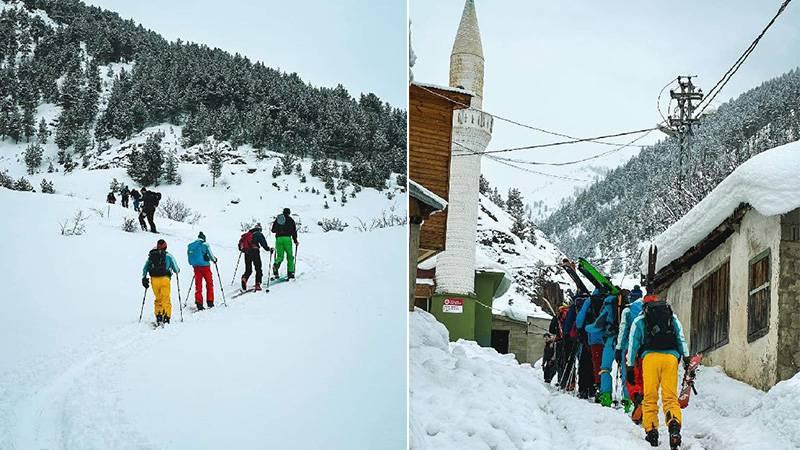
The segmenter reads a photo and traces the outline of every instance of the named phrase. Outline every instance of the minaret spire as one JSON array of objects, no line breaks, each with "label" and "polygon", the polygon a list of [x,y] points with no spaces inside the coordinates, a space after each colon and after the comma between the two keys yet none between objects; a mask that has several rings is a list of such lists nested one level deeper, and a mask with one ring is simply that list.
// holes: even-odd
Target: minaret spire
[{"label": "minaret spire", "polygon": [[484,60],[481,38],[475,7],[474,0],[466,0],[460,23],[455,37],[450,60],[450,87],[461,87],[474,93],[478,98],[473,100],[473,106],[481,107],[483,92]]}]

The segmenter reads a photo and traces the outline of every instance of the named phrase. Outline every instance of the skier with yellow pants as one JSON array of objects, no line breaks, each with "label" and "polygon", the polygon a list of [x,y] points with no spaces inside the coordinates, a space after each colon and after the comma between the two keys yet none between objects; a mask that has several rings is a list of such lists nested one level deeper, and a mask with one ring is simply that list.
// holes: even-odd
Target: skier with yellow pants
[{"label": "skier with yellow pants", "polygon": [[[142,273],[142,283],[145,288],[150,287],[150,281],[152,281],[152,289],[155,295],[154,310],[156,318],[156,324],[169,323],[171,315],[171,275],[180,271],[172,255],[167,252],[167,243],[163,239],[159,239],[155,248],[150,250],[147,261],[145,262]],[[150,280],[146,277],[150,275]]]},{"label": "skier with yellow pants", "polygon": [[295,278],[295,261],[293,249],[293,242],[296,246],[298,242],[295,222],[291,216],[291,212],[289,208],[284,208],[282,214],[278,215],[272,225],[271,230],[275,235],[275,246],[276,254],[274,264],[272,268],[274,279],[279,277],[278,272],[285,255],[287,262],[287,278],[291,279]]},{"label": "skier with yellow pants", "polygon": [[644,299],[643,312],[632,322],[626,359],[626,368],[628,379],[634,379],[634,366],[637,358],[642,358],[643,383],[644,396],[642,404],[642,425],[646,433],[645,439],[654,447],[658,446],[658,402],[660,388],[662,404],[669,432],[671,448],[677,448],[681,442],[680,432],[682,420],[681,410],[678,401],[678,365],[680,360],[684,359],[684,366],[688,365],[689,355],[682,325],[665,299],[661,300],[655,295],[647,295]]}]

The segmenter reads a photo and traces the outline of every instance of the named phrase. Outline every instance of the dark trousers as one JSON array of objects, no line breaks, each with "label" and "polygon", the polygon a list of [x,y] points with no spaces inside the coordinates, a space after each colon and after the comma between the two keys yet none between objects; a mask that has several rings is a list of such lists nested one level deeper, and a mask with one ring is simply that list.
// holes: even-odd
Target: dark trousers
[{"label": "dark trousers", "polygon": [[260,251],[257,249],[244,252],[245,260],[245,271],[242,277],[242,279],[246,281],[250,276],[253,272],[253,265],[255,269],[255,280],[256,284],[261,284],[263,275],[262,270],[262,262],[260,256]]},{"label": "dark trousers", "polygon": [[145,217],[149,223],[151,232],[155,233],[157,232],[156,227],[154,221],[154,216],[155,208],[142,208],[139,215],[139,221],[142,228],[146,231],[147,227],[145,223]]},{"label": "dark trousers", "polygon": [[592,363],[591,349],[585,341],[581,344],[580,353],[578,375],[578,386],[580,395],[592,396],[596,393],[593,361]]},{"label": "dark trousers", "polygon": [[128,208],[129,202],[129,198],[127,197],[122,197],[121,204],[123,207]]},{"label": "dark trousers", "polygon": [[574,390],[574,386],[576,382],[574,373],[577,344],[576,340],[567,336],[561,342],[561,351],[557,353],[558,377],[560,387],[565,390],[570,391]]},{"label": "dark trousers", "polygon": [[545,383],[550,383],[556,372],[557,365],[556,364],[556,346],[561,342],[550,342],[546,343],[543,356],[543,361],[542,366],[544,378]]}]

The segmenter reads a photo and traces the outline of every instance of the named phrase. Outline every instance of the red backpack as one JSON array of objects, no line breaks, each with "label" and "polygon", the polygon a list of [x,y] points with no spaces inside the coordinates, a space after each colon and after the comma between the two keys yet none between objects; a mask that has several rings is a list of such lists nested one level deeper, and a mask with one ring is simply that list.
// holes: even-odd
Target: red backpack
[{"label": "red backpack", "polygon": [[238,247],[241,252],[251,249],[253,246],[253,233],[249,231],[242,234],[238,243]]}]

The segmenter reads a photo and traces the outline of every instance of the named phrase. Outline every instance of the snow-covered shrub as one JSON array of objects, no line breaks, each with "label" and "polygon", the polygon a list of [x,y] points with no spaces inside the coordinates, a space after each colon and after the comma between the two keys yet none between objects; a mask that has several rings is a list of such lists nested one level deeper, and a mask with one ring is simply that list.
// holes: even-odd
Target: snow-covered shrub
[{"label": "snow-covered shrub", "polygon": [[112,192],[117,193],[121,192],[122,186],[122,184],[115,178],[113,178],[109,186],[109,190]]},{"label": "snow-covered shrub", "polygon": [[47,180],[43,178],[40,185],[42,194],[43,193],[51,194],[55,193],[54,186],[52,182],[53,181],[47,181]]},{"label": "snow-covered shrub", "polygon": [[27,191],[34,192],[34,189],[30,182],[29,182],[26,178],[22,177],[14,183],[13,189],[17,190],[18,191]]},{"label": "snow-covered shrub", "polygon": [[359,224],[355,227],[359,231],[366,232],[378,229],[406,225],[408,220],[406,216],[396,214],[393,206],[388,213],[384,209],[380,215],[367,221],[358,218]]},{"label": "snow-covered shrub", "polygon": [[157,210],[159,216],[167,218],[171,220],[192,224],[196,224],[202,217],[200,213],[193,210],[181,201],[171,199],[169,197],[161,201]]},{"label": "snow-covered shrub", "polygon": [[131,233],[137,231],[138,227],[137,221],[135,218],[131,217],[125,217],[127,218],[123,218],[122,226],[121,226],[123,231]]},{"label": "snow-covered shrub", "polygon": [[[97,215],[101,219],[105,217],[105,211],[99,208],[89,208],[90,210],[91,211]],[[108,208],[110,209],[110,205]]]},{"label": "snow-covered shrub", "polygon": [[258,219],[254,217],[251,217],[250,220],[244,222],[240,222],[240,228],[242,232],[245,232],[250,230],[254,227],[256,223],[260,223]]},{"label": "snow-covered shrub", "polygon": [[39,144],[35,143],[31,143],[27,148],[25,152],[24,158],[27,169],[28,174],[31,175],[35,173],[41,164],[42,160],[43,148]]},{"label": "snow-covered shrub", "polygon": [[12,177],[8,175],[6,171],[0,171],[0,187],[3,187],[9,189],[14,189],[14,186],[15,182]]},{"label": "snow-covered shrub", "polygon": [[307,182],[307,178],[305,174],[302,174],[300,177],[300,181],[301,183],[305,183]]},{"label": "snow-covered shrub", "polygon": [[80,208],[71,219],[67,219],[60,223],[60,234],[64,236],[76,236],[84,234],[85,230],[85,223],[88,219],[88,217]]},{"label": "snow-covered shrub", "polygon": [[324,218],[318,222],[318,226],[320,226],[324,232],[335,231],[342,231],[349,226],[347,223],[342,221],[338,218]]},{"label": "snow-covered shrub", "polygon": [[402,174],[397,174],[396,179],[396,183],[399,187],[403,188],[402,189],[404,193],[406,188],[407,183],[407,179],[406,175]]},{"label": "snow-covered shrub", "polygon": [[272,173],[272,177],[275,178],[279,177],[282,173],[283,169],[281,161],[279,160],[273,168]]}]

